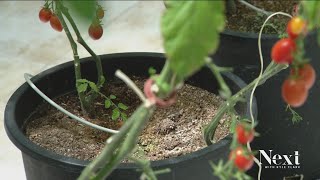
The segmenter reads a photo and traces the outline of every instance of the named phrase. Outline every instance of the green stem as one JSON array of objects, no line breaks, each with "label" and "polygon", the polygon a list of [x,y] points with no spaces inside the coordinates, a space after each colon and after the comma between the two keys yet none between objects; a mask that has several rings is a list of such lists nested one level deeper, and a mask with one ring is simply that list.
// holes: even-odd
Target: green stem
[{"label": "green stem", "polygon": [[[120,129],[118,133],[111,137],[112,139],[110,143],[107,142],[105,147],[99,156],[86,167],[78,179],[80,180],[95,179],[103,179],[109,175],[112,171],[121,161],[125,156],[133,150],[137,142],[138,136],[144,127],[144,125],[153,113],[154,109],[154,106],[146,107],[145,105],[141,105]],[[102,168],[98,173],[97,170],[102,167]]]},{"label": "green stem", "polygon": [[[112,171],[121,161],[124,158],[133,150],[136,145],[138,137],[143,129],[145,124],[153,113],[155,108],[154,106],[147,106],[143,103],[126,122],[116,135],[112,136],[111,142],[107,143],[105,147],[99,156],[86,167],[79,178],[79,180],[86,180],[90,178],[96,180],[103,179],[109,175]],[[171,86],[182,83],[178,79],[170,69],[167,63],[160,75],[160,82],[162,86],[164,84],[169,85],[169,90],[173,90],[176,88]],[[160,87],[158,93],[165,97],[172,92],[169,91],[163,92]]]},{"label": "green stem", "polygon": [[177,89],[177,86],[183,82],[183,78],[177,76],[177,74],[173,72],[171,68],[170,67],[170,61],[168,60],[166,60],[166,62],[159,76],[156,78],[155,82],[159,88],[159,90],[157,93],[157,95],[161,98],[166,98],[169,94]]},{"label": "green stem", "polygon": [[[256,79],[253,81],[230,98],[226,101],[220,106],[217,112],[218,112],[213,118],[209,124],[204,130],[204,137],[207,145],[211,145],[213,143],[212,140],[214,134],[217,126],[220,120],[225,113],[239,101],[241,100],[244,95],[251,91],[258,79]],[[265,81],[284,69],[287,68],[287,65],[278,64],[274,64],[272,61],[266,69],[261,78],[259,82],[259,85],[263,84]]]},{"label": "green stem", "polygon": [[[74,59],[75,75],[76,81],[80,79],[82,79],[81,72],[81,68],[80,61],[77,49],[77,45],[73,38],[65,21],[60,10],[62,8],[57,8],[56,11],[56,13],[61,23],[69,41],[73,52]],[[78,91],[78,95],[80,100],[82,110],[86,113],[87,111],[87,106],[84,93]],[[60,5],[61,5],[59,1],[55,1],[57,2],[57,6],[60,7]],[[80,85],[78,84],[80,83],[76,83],[76,86]]]},{"label": "green stem", "polygon": [[99,88],[103,86],[104,80],[102,65],[100,57],[97,55],[95,53],[86,43],[82,37],[79,30],[78,29],[73,19],[69,13],[67,8],[63,6],[61,10],[70,23],[78,39],[78,43],[80,44],[90,53],[94,60],[96,64],[98,80],[97,85]]},{"label": "green stem", "polygon": [[157,180],[156,174],[155,173],[150,166],[150,161],[148,160],[139,159],[134,157],[130,157],[130,159],[136,163],[136,164],[140,166],[148,180]]},{"label": "green stem", "polygon": [[207,63],[207,65],[210,69],[216,78],[220,86],[221,90],[219,92],[220,96],[221,96],[226,99],[228,99],[232,94],[230,89],[225,82],[221,74],[221,72],[225,71],[225,68],[221,68],[217,66],[211,61]]}]

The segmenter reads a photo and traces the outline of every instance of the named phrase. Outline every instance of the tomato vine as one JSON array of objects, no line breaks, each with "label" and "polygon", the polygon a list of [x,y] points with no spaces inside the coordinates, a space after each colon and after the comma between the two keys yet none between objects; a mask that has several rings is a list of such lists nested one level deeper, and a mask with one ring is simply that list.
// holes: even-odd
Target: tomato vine
[{"label": "tomato vine", "polygon": [[[274,46],[271,52],[272,61],[263,73],[262,67],[259,77],[232,96],[220,73],[227,70],[215,65],[207,56],[218,48],[219,40],[219,34],[225,27],[224,1],[166,1],[167,8],[161,20],[161,28],[167,60],[163,69],[160,74],[153,74],[145,85],[145,95],[135,90],[143,102],[117,133],[107,140],[106,145],[101,154],[84,169],[79,179],[102,179],[109,175],[122,159],[136,150],[136,143],[139,135],[149,118],[158,107],[168,106],[174,103],[176,90],[180,88],[187,78],[206,65],[211,69],[220,86],[220,94],[227,100],[220,107],[217,113],[204,131],[205,140],[208,145],[212,144],[212,138],[219,121],[224,114],[228,112],[232,114],[234,127],[230,130],[234,133],[229,160],[224,164],[221,160],[217,165],[211,164],[215,174],[222,179],[236,178],[241,179],[251,179],[245,172],[251,168],[255,159],[254,154],[251,150],[250,143],[256,134],[254,128],[254,118],[248,119],[240,116],[240,123],[235,116],[234,106],[240,101],[244,99],[246,94],[252,92],[250,101],[252,102],[252,96],[256,87],[262,84],[267,80],[290,65],[291,71],[288,78],[284,82],[282,88],[282,95],[285,102],[289,104],[288,108],[294,115],[293,122],[302,120],[291,107],[300,107],[306,100],[310,89],[314,83],[316,74],[308,59],[305,58],[303,41],[309,31],[320,27],[320,2],[308,1],[303,1],[295,17],[288,23],[287,30],[288,38],[280,39]],[[84,1],[85,5],[78,1],[47,0],[39,13],[39,19],[43,22],[49,22],[54,29],[60,32],[64,30],[68,38],[73,51],[76,82],[76,86],[84,113],[90,111],[90,104],[99,96],[105,98],[105,108],[114,107],[113,114],[113,119],[122,116],[122,111],[128,107],[121,103],[117,104],[113,102],[114,96],[104,96],[100,91],[105,82],[100,59],[86,43],[83,39],[67,7],[68,2],[86,17],[90,17],[91,23],[88,30],[89,36],[95,40],[100,39],[104,33],[101,24],[101,19],[105,16],[104,11],[100,5],[91,1]],[[96,83],[83,79],[80,68],[81,64],[77,50],[77,45],[66,22],[69,22],[77,38],[77,42],[83,46],[92,56],[96,63],[98,79]],[[150,166],[149,160],[132,159],[139,164],[144,171],[144,175],[151,179],[157,179]],[[255,8],[247,4],[251,9]],[[240,2],[246,4],[245,0]],[[316,33],[320,34],[318,28]],[[320,35],[318,40],[320,45]],[[169,101],[164,101],[167,97]]]}]

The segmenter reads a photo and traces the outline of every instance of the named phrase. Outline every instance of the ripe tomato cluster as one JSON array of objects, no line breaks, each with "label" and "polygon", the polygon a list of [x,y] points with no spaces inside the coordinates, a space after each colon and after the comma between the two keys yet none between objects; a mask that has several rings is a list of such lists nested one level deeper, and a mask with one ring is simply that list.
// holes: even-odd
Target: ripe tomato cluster
[{"label": "ripe tomato cluster", "polygon": [[62,25],[59,19],[49,8],[45,7],[44,7],[40,10],[39,14],[39,18],[42,22],[46,23],[50,21],[50,24],[53,29],[59,32],[61,32],[63,29]]},{"label": "ripe tomato cluster", "polygon": [[274,62],[280,64],[291,64],[291,69],[289,77],[285,80],[282,86],[282,96],[285,102],[289,105],[293,107],[298,107],[304,104],[308,96],[309,89],[312,87],[315,81],[316,74],[314,68],[304,59],[300,56],[294,56],[300,53],[299,51],[303,51],[303,49],[299,49],[296,45],[298,41],[302,41],[304,36],[306,35],[306,22],[301,17],[295,16],[288,22],[287,27],[288,38],[282,39],[275,43],[271,51],[271,57]]},{"label": "ripe tomato cluster", "polygon": [[255,132],[254,131],[248,123],[238,123],[236,127],[236,131],[237,147],[230,152],[229,158],[238,169],[242,171],[246,171],[250,169],[253,165],[254,161],[253,160],[254,157],[251,152],[247,149],[245,145],[253,140]]},{"label": "ripe tomato cluster", "polygon": [[[99,5],[98,5],[95,16],[90,26],[89,25],[88,33],[91,38],[95,40],[97,40],[101,38],[103,34],[103,29],[101,25],[101,20],[104,16],[104,12],[103,8]],[[42,8],[39,13],[39,18],[42,22],[46,23],[50,21],[50,24],[53,29],[59,32],[61,32],[63,29],[62,25],[59,19],[56,15],[57,14],[53,13],[49,7],[42,7]]]},{"label": "ripe tomato cluster", "polygon": [[103,34],[103,29],[101,25],[101,20],[104,16],[104,12],[103,8],[99,5],[96,11],[96,15],[90,26],[88,30],[89,35],[93,40],[97,40],[101,38]]}]

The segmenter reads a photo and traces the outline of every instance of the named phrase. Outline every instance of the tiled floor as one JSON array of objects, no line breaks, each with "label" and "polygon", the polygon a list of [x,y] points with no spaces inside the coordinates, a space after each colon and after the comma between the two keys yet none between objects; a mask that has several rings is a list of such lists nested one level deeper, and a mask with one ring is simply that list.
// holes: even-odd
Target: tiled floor
[{"label": "tiled floor", "polygon": [[[38,13],[43,1],[0,1],[0,78],[0,145],[0,163],[1,177],[18,180],[25,179],[24,171],[20,152],[8,139],[5,133],[3,125],[3,117],[5,105],[10,96],[18,86],[24,82],[23,74],[27,72],[32,74],[36,74],[44,70],[60,63],[68,61],[72,59],[72,52],[64,33],[59,33],[53,30],[49,24],[41,23],[38,18]],[[163,52],[159,28],[160,26],[160,17],[164,8],[162,1],[101,1],[106,10],[106,17],[104,21],[104,35],[102,39],[98,41],[94,41],[90,39],[86,32],[87,28],[83,26],[83,37],[94,50],[98,54],[102,54],[118,52],[146,51],[151,52]],[[89,55],[83,48],[79,48],[79,56],[84,57]]]}]

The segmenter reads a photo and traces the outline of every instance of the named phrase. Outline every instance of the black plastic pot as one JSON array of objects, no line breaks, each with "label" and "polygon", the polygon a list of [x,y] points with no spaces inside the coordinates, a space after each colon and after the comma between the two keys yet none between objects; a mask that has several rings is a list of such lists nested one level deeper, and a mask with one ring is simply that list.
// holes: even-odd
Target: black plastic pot
[{"label": "black plastic pot", "polygon": [[[301,164],[299,169],[290,169],[290,166],[285,169],[262,169],[262,179],[281,179],[283,177],[295,174],[304,174],[306,179],[320,178],[320,155],[318,154],[320,147],[320,130],[319,132],[320,122],[318,119],[320,112],[318,108],[320,104],[320,82],[318,79],[309,93],[308,101],[301,107],[295,110],[303,117],[303,121],[298,124],[293,125],[291,121],[291,114],[285,111],[286,105],[283,101],[281,95],[281,85],[289,73],[287,69],[280,73],[266,82],[266,83],[258,88],[255,94],[258,104],[259,109],[258,114],[258,119],[259,123],[257,129],[261,136],[255,139],[253,143],[253,148],[257,150],[273,150],[273,153],[289,155],[298,150],[300,155],[299,159]],[[234,68],[234,73],[248,83],[257,77],[260,70],[260,64],[258,50],[258,35],[256,34],[233,32],[235,31],[227,31],[221,34],[221,39],[219,49],[213,57],[216,63],[223,66],[230,66]],[[320,50],[316,40],[316,34],[312,33],[305,38],[306,52],[307,57],[311,59],[311,63],[319,76],[320,73]],[[272,46],[279,38],[274,35],[262,35],[262,50],[265,63],[265,67],[271,62],[270,54]],[[257,166],[249,173],[254,176],[257,174]]]},{"label": "black plastic pot", "polygon": [[[5,128],[8,135],[11,140],[22,152],[26,175],[29,180],[51,180],[76,179],[88,162],[67,157],[53,153],[38,146],[31,142],[24,134],[23,128],[27,119],[39,104],[43,102],[43,99],[31,89],[27,83],[25,83],[17,89],[8,102],[5,111]],[[193,153],[175,158],[152,162],[152,167],[156,169],[170,168],[172,172],[158,176],[160,180],[183,180],[206,179],[214,179],[208,161],[211,160],[216,163],[221,159],[226,159],[229,151],[230,136],[227,137],[215,144]],[[106,73],[107,79],[114,78],[114,73],[118,68],[129,75],[148,77],[148,69],[152,66],[160,72],[165,60],[163,54],[155,53],[122,53],[101,56],[103,64],[103,68]],[[75,84],[73,62],[68,62],[45,71],[31,79],[44,93],[50,97],[55,97],[75,89]],[[211,72],[207,69],[203,69],[191,78],[188,83],[216,93],[218,88],[217,83]],[[130,163],[126,164],[120,164],[118,168],[114,171],[108,179],[121,180],[131,180],[138,179],[141,173],[136,171],[137,167],[135,164]],[[90,58],[82,59],[82,72],[84,77],[90,80],[95,80],[96,72],[94,63]],[[225,74],[226,81],[234,93],[246,85],[242,80],[232,73]],[[239,114],[244,115],[248,114],[248,103],[241,103],[236,108]],[[254,100],[254,113],[256,114],[257,108]]]}]

